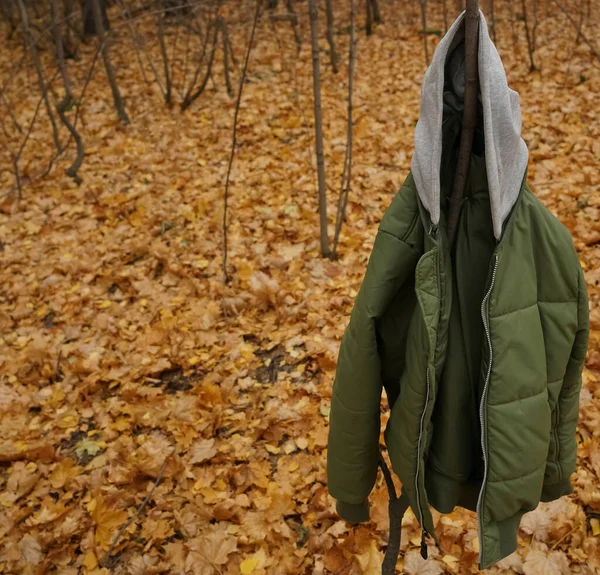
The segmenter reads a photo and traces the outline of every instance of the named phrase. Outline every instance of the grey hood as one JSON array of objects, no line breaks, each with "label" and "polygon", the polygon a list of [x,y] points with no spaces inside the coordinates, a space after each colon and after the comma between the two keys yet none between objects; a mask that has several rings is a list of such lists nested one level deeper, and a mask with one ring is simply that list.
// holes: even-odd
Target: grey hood
[{"label": "grey hood", "polygon": [[[518,198],[528,162],[528,149],[521,136],[521,114],[518,94],[509,88],[500,56],[490,38],[485,18],[480,11],[478,63],[480,90],[479,98],[482,110],[485,147],[485,158],[494,233],[495,239],[500,239],[504,222]],[[432,225],[437,226],[440,219],[440,169],[442,154],[442,125],[445,108],[461,109],[464,90],[464,42],[464,11],[457,19],[437,46],[430,66],[425,75],[422,87],[420,115],[415,131],[415,148],[411,163],[411,169],[420,200],[429,213]]]}]

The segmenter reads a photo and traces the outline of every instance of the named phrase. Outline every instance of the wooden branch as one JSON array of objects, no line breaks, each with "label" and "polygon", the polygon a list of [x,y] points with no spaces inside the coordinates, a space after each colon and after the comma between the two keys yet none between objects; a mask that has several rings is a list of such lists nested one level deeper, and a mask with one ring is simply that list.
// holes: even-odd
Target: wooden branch
[{"label": "wooden branch", "polygon": [[298,29],[298,19],[293,6],[293,0],[286,0],[286,6],[289,14],[293,16],[292,24],[295,40],[297,47],[299,53],[301,49],[302,41]]},{"label": "wooden branch", "polygon": [[105,33],[100,2],[100,0],[91,0],[93,10],[95,25],[98,37],[98,45],[101,46],[101,52],[112,93],[114,102],[118,116],[123,123],[129,124],[130,121],[126,112],[122,98],[117,84],[115,72],[111,62],[107,43],[105,41]]},{"label": "wooden branch", "polygon": [[447,0],[443,0],[443,13],[444,29],[445,34],[448,30],[447,11]]},{"label": "wooden branch", "polygon": [[449,246],[453,245],[463,201],[471,155],[473,138],[476,127],[479,85],[478,68],[478,53],[479,13],[478,0],[467,0],[467,5],[465,19],[465,79],[464,106],[461,137],[453,190],[449,201],[447,226],[448,230]]},{"label": "wooden branch", "polygon": [[347,124],[347,136],[346,151],[341,181],[336,218],[335,231],[332,252],[332,257],[337,256],[337,250],[341,229],[344,221],[351,183],[352,149],[352,134],[353,136],[352,112],[353,78],[356,46],[355,41],[355,29],[354,0],[350,0],[350,39],[348,73],[348,101]]},{"label": "wooden branch", "polygon": [[379,4],[379,0],[370,0],[372,9],[373,17],[374,22],[378,24],[379,24],[383,22],[380,11]]},{"label": "wooden branch", "polygon": [[18,132],[22,134],[23,130],[15,115],[10,102],[5,94],[3,90],[0,90],[0,97],[4,102],[10,116]]},{"label": "wooden branch", "polygon": [[75,140],[77,148],[76,157],[71,166],[65,170],[66,174],[74,179],[78,183],[82,182],[77,173],[84,159],[84,149],[82,139],[75,127],[66,116],[66,111],[73,101],[70,83],[65,63],[63,42],[60,25],[58,5],[57,0],[51,0],[52,15],[56,52],[60,70],[65,90],[65,96],[57,106],[57,111],[62,122]]},{"label": "wooden branch", "polygon": [[169,67],[169,61],[165,42],[164,25],[164,13],[159,13],[157,17],[158,19],[158,34],[160,47],[164,70],[166,88],[163,94],[167,105],[171,108],[172,102],[172,89],[170,72]]},{"label": "wooden branch", "polygon": [[536,68],[533,57],[533,50],[534,50],[529,30],[527,11],[526,0],[521,0],[526,37],[528,50],[530,61],[530,72],[535,71]]},{"label": "wooden branch", "polygon": [[318,34],[318,13],[316,0],[308,0],[311,35],[313,74],[314,114],[318,180],[319,196],[320,233],[321,253],[323,257],[329,257],[330,253],[327,226],[328,222],[327,217],[327,208],[323,140],[320,88],[320,64]]},{"label": "wooden branch", "polygon": [[[144,81],[149,85],[150,85],[142,59],[141,52],[145,53],[143,40],[140,36],[131,13],[125,3],[125,0],[116,0],[123,19],[127,24],[132,35],[136,56],[142,75]],[[146,54],[146,58],[150,65],[163,96],[165,95],[161,80],[155,68],[151,59]]]},{"label": "wooden branch", "polygon": [[113,540],[102,565],[106,568],[111,557],[111,555],[116,545],[123,534],[131,524],[141,513],[144,508],[145,508],[160,482],[165,472],[169,459],[166,458],[156,479],[151,490],[136,511],[121,528]]},{"label": "wooden branch", "polygon": [[219,27],[218,22],[215,22],[211,51],[204,78],[200,86],[192,93],[192,90],[198,75],[201,66],[201,62],[198,67],[193,81],[181,105],[181,110],[184,111],[198,98],[205,88],[211,75],[216,49],[218,37]]},{"label": "wooden branch", "polygon": [[420,0],[421,14],[422,25],[424,46],[426,65],[429,65],[428,45],[427,36],[427,0]]},{"label": "wooden branch", "polygon": [[332,4],[332,0],[325,0],[326,6],[326,17],[327,27],[326,31],[327,39],[330,49],[330,58],[334,74],[338,72],[337,61],[338,61],[338,57],[336,52],[334,36],[334,20]]},{"label": "wooden branch", "polygon": [[570,70],[573,57],[576,49],[579,44],[579,38],[580,38],[585,14],[584,9],[584,1],[582,0],[581,1],[580,20],[576,38],[575,43],[571,51],[568,62],[567,68],[565,72],[564,80],[562,85],[563,89],[566,86],[568,77]]},{"label": "wooden branch", "polygon": [[491,22],[491,27],[492,37],[495,45],[497,41],[496,36],[496,25],[494,9],[494,0],[489,0],[489,7]]},{"label": "wooden branch", "polygon": [[[598,60],[600,61],[600,54],[596,48],[586,36],[581,32],[579,35],[592,51]],[[551,0],[563,13],[574,26],[578,30],[578,25],[571,16],[561,4],[556,0]]]},{"label": "wooden branch", "polygon": [[57,150],[61,151],[62,149],[58,133],[56,122],[50,104],[47,87],[44,78],[43,70],[36,43],[35,43],[29,26],[29,22],[26,8],[24,4],[23,0],[17,0],[21,19],[24,37],[32,57],[38,78],[38,87],[43,95],[45,107],[51,123],[54,141]]},{"label": "wooden branch", "polygon": [[232,145],[225,185],[223,220],[223,275],[224,283],[228,282],[227,266],[228,246],[227,223],[229,188],[230,177],[234,157],[237,138],[237,122],[245,80],[256,28],[259,18],[261,4],[261,0],[256,0],[256,6],[253,23],[250,36],[248,43],[244,64],[241,75],[234,117]]},{"label": "wooden branch", "polygon": [[229,43],[228,39],[227,26],[223,17],[219,15],[219,22],[221,29],[222,45],[224,64],[224,73],[226,84],[227,89],[229,97],[233,97],[233,90],[230,77],[229,68],[229,58],[228,51]]}]

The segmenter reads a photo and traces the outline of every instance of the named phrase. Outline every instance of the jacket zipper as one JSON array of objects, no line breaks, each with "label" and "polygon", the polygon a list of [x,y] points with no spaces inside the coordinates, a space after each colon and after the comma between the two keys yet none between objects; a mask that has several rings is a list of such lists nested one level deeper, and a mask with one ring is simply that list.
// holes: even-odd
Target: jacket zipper
[{"label": "jacket zipper", "polygon": [[498,256],[496,253],[490,286],[481,304],[481,315],[484,326],[486,338],[489,350],[489,361],[480,404],[480,408],[481,444],[484,463],[484,475],[477,503],[478,532],[480,547],[480,566],[483,562],[483,529],[481,516],[485,485],[486,485],[488,473],[488,460],[486,452],[485,437],[484,429],[485,423],[485,416],[484,411],[487,391],[491,375],[493,355],[492,343],[491,338],[489,324],[486,312],[486,306],[489,300],[495,282],[498,263]]},{"label": "jacket zipper", "polygon": [[424,527],[423,520],[423,511],[420,498],[419,489],[419,483],[421,451],[422,436],[423,434],[425,417],[430,394],[430,384],[429,365],[427,365],[426,374],[426,394],[425,403],[422,414],[421,413],[417,451],[417,465],[415,479],[415,487],[417,502],[420,518],[420,523],[422,530],[421,554],[425,559],[427,554],[425,542],[425,538],[429,535]]}]

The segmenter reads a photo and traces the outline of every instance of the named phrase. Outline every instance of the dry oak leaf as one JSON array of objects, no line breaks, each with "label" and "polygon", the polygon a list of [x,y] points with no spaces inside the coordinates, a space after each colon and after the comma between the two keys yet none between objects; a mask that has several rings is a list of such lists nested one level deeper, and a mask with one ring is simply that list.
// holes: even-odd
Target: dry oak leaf
[{"label": "dry oak leaf", "polygon": [[523,573],[526,575],[570,575],[571,573],[568,559],[562,551],[547,551],[543,549],[532,549],[528,553],[523,566]]},{"label": "dry oak leaf", "polygon": [[96,525],[95,540],[104,550],[108,550],[115,534],[117,530],[128,518],[128,513],[124,510],[120,510],[113,506],[110,506],[102,494],[98,493],[95,498],[91,500],[88,506],[91,516]]},{"label": "dry oak leaf", "polygon": [[209,460],[216,455],[217,451],[214,438],[205,440],[205,438],[194,443],[190,450],[190,463],[195,464],[202,463]]}]

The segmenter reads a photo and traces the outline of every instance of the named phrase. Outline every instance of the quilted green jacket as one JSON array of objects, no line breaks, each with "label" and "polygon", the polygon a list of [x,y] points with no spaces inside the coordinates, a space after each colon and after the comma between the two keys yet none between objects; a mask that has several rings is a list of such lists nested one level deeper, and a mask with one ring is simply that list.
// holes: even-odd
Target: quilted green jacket
[{"label": "quilted green jacket", "polygon": [[[445,211],[452,184],[460,130],[460,86],[452,86],[452,58],[460,49],[460,17],[440,44],[425,78],[411,172],[382,219],[363,282],[342,341],[332,396],[328,453],[328,483],[341,517],[354,523],[369,519],[368,496],[376,481],[380,431],[380,401],[384,389],[391,412],[384,436],[394,472],[399,476],[406,497],[425,534],[435,535],[430,505],[445,514],[460,506],[477,511],[480,545],[479,568],[486,568],[516,550],[518,525],[523,514],[536,508],[540,500],[548,502],[571,492],[570,477],[575,468],[579,393],[589,331],[587,294],[581,267],[569,233],[524,184],[528,150],[520,137],[519,97],[507,87],[504,72],[497,78],[499,58],[491,43],[482,17],[480,31],[481,124],[477,132],[455,245],[449,250],[445,229]],[[445,89],[432,99],[431,93],[440,82]]]}]

